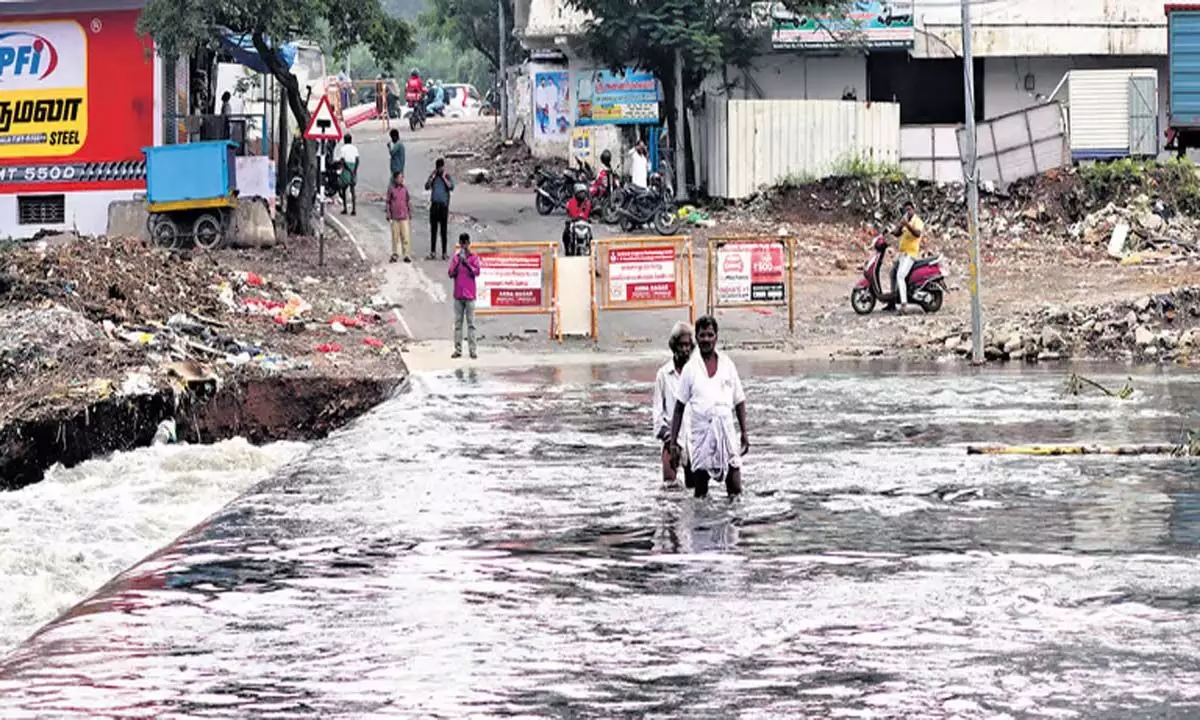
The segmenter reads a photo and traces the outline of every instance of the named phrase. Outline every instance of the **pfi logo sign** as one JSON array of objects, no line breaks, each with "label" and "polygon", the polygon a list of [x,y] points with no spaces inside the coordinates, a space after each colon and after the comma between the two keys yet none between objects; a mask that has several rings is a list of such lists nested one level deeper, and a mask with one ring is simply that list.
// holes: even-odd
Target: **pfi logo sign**
[{"label": "pfi logo sign", "polygon": [[7,77],[25,78],[45,80],[57,69],[59,62],[59,53],[53,42],[42,34],[22,31],[1,31],[0,36],[0,81]]}]

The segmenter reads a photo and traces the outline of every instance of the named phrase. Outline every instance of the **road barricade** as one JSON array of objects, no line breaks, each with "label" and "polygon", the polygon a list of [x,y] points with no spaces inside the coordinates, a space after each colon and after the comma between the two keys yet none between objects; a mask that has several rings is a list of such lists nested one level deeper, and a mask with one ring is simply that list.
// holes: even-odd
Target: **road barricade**
[{"label": "road barricade", "polygon": [[599,311],[625,311],[688,308],[690,322],[694,322],[696,314],[694,291],[695,285],[693,252],[690,236],[621,237],[600,239],[594,242],[594,260],[599,280],[593,294],[593,337],[598,336]]},{"label": "road barricade", "polygon": [[770,307],[787,307],[789,332],[795,332],[795,312],[794,283],[796,246],[795,237],[764,236],[734,236],[710,238],[708,248],[707,310],[710,314],[719,309]]},{"label": "road barricade", "polygon": [[481,272],[476,281],[477,288],[476,315],[488,315],[546,314],[550,316],[550,334],[561,343],[563,339],[559,321],[558,242],[505,242],[501,243],[473,243],[471,247],[481,260]]}]

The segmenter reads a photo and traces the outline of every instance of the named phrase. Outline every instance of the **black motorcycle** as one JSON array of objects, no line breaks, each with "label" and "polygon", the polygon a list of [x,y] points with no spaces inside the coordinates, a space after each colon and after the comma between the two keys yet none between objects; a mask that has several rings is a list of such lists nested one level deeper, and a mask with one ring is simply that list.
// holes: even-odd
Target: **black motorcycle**
[{"label": "black motorcycle", "polygon": [[630,232],[644,226],[651,225],[661,236],[673,235],[678,231],[679,219],[673,196],[669,192],[661,174],[653,172],[648,179],[649,188],[640,188],[628,182],[621,188],[620,205],[617,210],[620,219],[619,224],[623,231]]},{"label": "black motorcycle", "polygon": [[568,168],[557,174],[548,171],[539,166],[535,168],[535,208],[540,215],[548,215],[560,208],[565,208],[567,203],[573,194],[575,185],[584,181],[579,178],[585,177],[584,172]]}]

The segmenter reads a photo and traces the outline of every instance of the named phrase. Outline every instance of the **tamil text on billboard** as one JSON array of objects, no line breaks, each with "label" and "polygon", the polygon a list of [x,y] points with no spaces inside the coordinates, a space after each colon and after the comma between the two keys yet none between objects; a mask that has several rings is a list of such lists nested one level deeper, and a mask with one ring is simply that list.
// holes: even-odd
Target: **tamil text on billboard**
[{"label": "tamil text on billboard", "polygon": [[910,48],[914,45],[913,0],[851,0],[839,13],[803,15],[788,11],[778,2],[772,8],[772,46],[777,49],[805,49],[847,47],[890,48]]},{"label": "tamil text on billboard", "polygon": [[719,247],[716,254],[716,279],[718,304],[725,305],[759,303],[779,303],[785,301],[786,279],[786,248],[782,241],[765,240],[761,242],[728,243]]},{"label": "tamil text on billboard", "polygon": [[477,306],[482,309],[537,309],[543,305],[544,267],[543,258],[540,253],[530,253],[494,254],[480,254],[481,271],[477,281]]},{"label": "tamil text on billboard", "polygon": [[0,193],[45,190],[137,189],[145,186],[141,148],[153,144],[154,110],[153,63],[150,42],[136,33],[137,10],[23,18],[0,23]]},{"label": "tamil text on billboard", "polygon": [[659,120],[659,87],[655,76],[649,72],[629,69],[618,74],[605,70],[579,72],[576,77],[576,126],[612,124],[657,124]]},{"label": "tamil text on billboard", "polygon": [[676,253],[674,246],[615,248],[608,250],[609,288],[609,303],[654,303],[677,302]]}]

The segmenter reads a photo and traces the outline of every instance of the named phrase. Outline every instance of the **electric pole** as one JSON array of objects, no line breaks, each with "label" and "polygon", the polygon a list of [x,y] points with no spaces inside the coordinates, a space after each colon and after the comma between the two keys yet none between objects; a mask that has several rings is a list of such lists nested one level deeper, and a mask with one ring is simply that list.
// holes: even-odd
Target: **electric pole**
[{"label": "electric pole", "polygon": [[978,233],[979,211],[979,192],[977,163],[978,155],[975,113],[975,92],[971,30],[970,7],[968,0],[961,0],[965,107],[966,147],[967,153],[965,166],[966,196],[970,244],[969,251],[969,289],[971,300],[972,340],[972,363],[978,365],[984,362],[982,309],[980,299],[980,245]]},{"label": "electric pole", "polygon": [[506,66],[507,62],[506,53],[506,24],[504,0],[497,0],[498,14],[498,35],[499,39],[498,52],[498,80],[501,120],[502,138],[506,140],[509,136],[509,128],[507,82]]},{"label": "electric pole", "polygon": [[674,131],[671,138],[674,151],[673,163],[675,168],[675,195],[677,199],[686,196],[686,182],[684,128],[684,120],[685,110],[683,106],[684,98],[682,85],[683,73],[683,60],[682,53],[677,47],[675,51],[674,74],[674,96],[675,106]]}]

